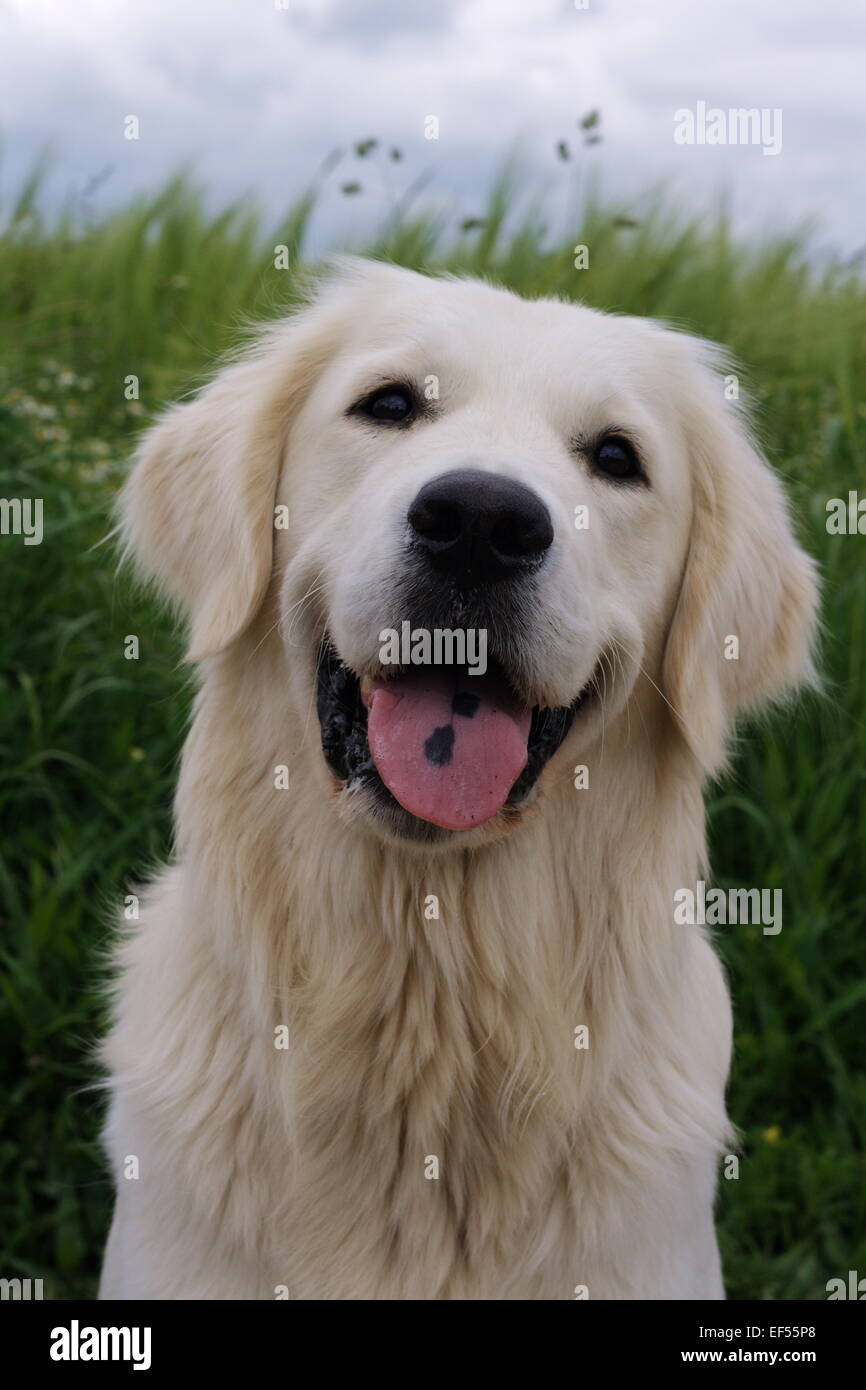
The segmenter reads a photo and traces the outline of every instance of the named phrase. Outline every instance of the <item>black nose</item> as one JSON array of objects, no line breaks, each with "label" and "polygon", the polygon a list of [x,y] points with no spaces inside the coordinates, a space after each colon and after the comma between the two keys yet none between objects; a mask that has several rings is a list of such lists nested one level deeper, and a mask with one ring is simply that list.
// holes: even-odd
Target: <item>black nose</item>
[{"label": "black nose", "polygon": [[533,491],[512,479],[479,470],[451,470],[421,487],[408,512],[414,546],[434,569],[457,580],[465,586],[518,578],[538,568],[553,540],[553,528],[547,507]]}]

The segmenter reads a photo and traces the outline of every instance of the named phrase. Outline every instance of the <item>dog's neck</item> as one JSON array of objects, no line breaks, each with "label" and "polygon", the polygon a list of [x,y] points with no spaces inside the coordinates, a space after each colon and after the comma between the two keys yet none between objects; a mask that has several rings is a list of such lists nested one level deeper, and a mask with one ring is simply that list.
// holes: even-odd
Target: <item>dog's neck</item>
[{"label": "dog's neck", "polygon": [[[593,994],[629,987],[632,963],[645,980],[647,964],[669,969],[677,954],[674,891],[694,884],[705,858],[701,774],[675,744],[662,710],[650,703],[613,721],[593,750],[562,749],[545,771],[535,797],[509,835],[480,849],[449,851],[389,847],[341,806],[339,791],[323,763],[313,711],[301,729],[287,712],[285,726],[275,728],[262,711],[279,708],[278,690],[261,699],[261,679],[282,680],[281,661],[250,663],[241,650],[218,659],[205,676],[184,758],[177,805],[178,843],[192,890],[226,906],[225,919],[215,923],[214,946],[234,950],[238,931],[251,940],[250,969],[263,975],[251,989],[287,991],[314,1027],[317,994],[335,1006],[344,979],[348,1009],[377,1014],[424,981],[436,981],[438,1003],[465,995],[487,997],[489,1008],[475,1030],[494,1025],[501,1002],[535,1013],[538,998],[559,998],[565,1010],[586,1009]],[[589,786],[575,786],[574,757],[589,766]],[[354,1000],[350,981],[364,975],[361,999]]]}]

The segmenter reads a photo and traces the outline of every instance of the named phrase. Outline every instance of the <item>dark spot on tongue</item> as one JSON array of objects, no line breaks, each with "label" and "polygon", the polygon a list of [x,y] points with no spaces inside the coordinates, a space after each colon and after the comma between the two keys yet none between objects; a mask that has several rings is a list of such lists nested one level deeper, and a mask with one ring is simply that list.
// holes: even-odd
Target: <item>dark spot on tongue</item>
[{"label": "dark spot on tongue", "polygon": [[479,696],[467,691],[460,691],[454,695],[452,702],[452,713],[469,719],[473,718],[479,708],[480,702]]},{"label": "dark spot on tongue", "polygon": [[453,727],[449,725],[437,727],[424,744],[424,750],[427,761],[438,767],[443,767],[451,764],[455,736]]}]

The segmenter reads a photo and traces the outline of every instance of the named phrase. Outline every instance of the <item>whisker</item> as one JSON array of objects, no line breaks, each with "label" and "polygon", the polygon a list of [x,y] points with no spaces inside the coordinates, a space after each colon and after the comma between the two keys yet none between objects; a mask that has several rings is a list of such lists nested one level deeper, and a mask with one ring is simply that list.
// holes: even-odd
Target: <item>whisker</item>
[{"label": "whisker", "polygon": [[282,619],[279,615],[263,635],[252,651],[247,659],[247,663],[255,656],[261,646],[274,631],[280,627]]},{"label": "whisker", "polygon": [[306,742],[310,720],[312,715],[316,709],[317,701],[318,668],[325,649],[326,637],[324,631],[319,640],[316,657],[313,686],[309,703],[302,730],[302,737]]},{"label": "whisker", "polygon": [[302,605],[310,602],[322,592],[326,586],[324,580],[318,582],[314,581],[310,588],[288,611],[285,615],[286,618],[294,614],[291,624],[286,634],[286,641],[291,645],[293,633],[305,610]]},{"label": "whisker", "polygon": [[617,644],[630,660],[635,661],[639,670],[649,682],[660,696],[668,707],[677,717],[688,730],[690,727],[682,712],[674,706],[643,666],[620,640],[614,637],[610,640]]}]

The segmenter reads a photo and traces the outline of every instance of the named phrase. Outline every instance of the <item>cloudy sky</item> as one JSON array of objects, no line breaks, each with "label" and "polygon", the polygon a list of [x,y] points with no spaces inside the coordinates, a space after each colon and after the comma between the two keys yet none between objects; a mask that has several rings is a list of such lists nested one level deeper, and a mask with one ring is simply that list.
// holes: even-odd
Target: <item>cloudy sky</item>
[{"label": "cloudy sky", "polygon": [[[135,191],[154,187],[182,162],[190,160],[215,201],[249,194],[274,216],[312,177],[329,152],[344,151],[317,214],[313,235],[320,245],[355,244],[418,174],[429,178],[425,198],[455,218],[478,213],[493,173],[508,150],[518,144],[529,184],[538,190],[561,190],[595,171],[606,191],[627,201],[664,179],[684,210],[710,208],[725,190],[742,229],[787,230],[805,217],[817,220],[816,246],[835,245],[852,255],[866,244],[866,12],[858,0],[590,0],[522,0],[0,0],[0,191],[5,202],[42,148],[53,148],[52,197],[79,196],[100,175],[96,205],[118,203]],[[674,112],[707,108],[755,108],[781,112],[781,151],[767,156],[760,144],[676,144]],[[351,146],[367,136],[402,149],[402,161],[355,159]],[[584,148],[577,121],[595,107],[601,112],[601,143]],[[572,164],[557,159],[556,142],[565,139],[573,153]],[[139,139],[124,139],[124,120],[138,117]],[[364,193],[349,199],[339,186],[358,181]],[[430,115],[438,119],[438,140],[424,137]]]}]

